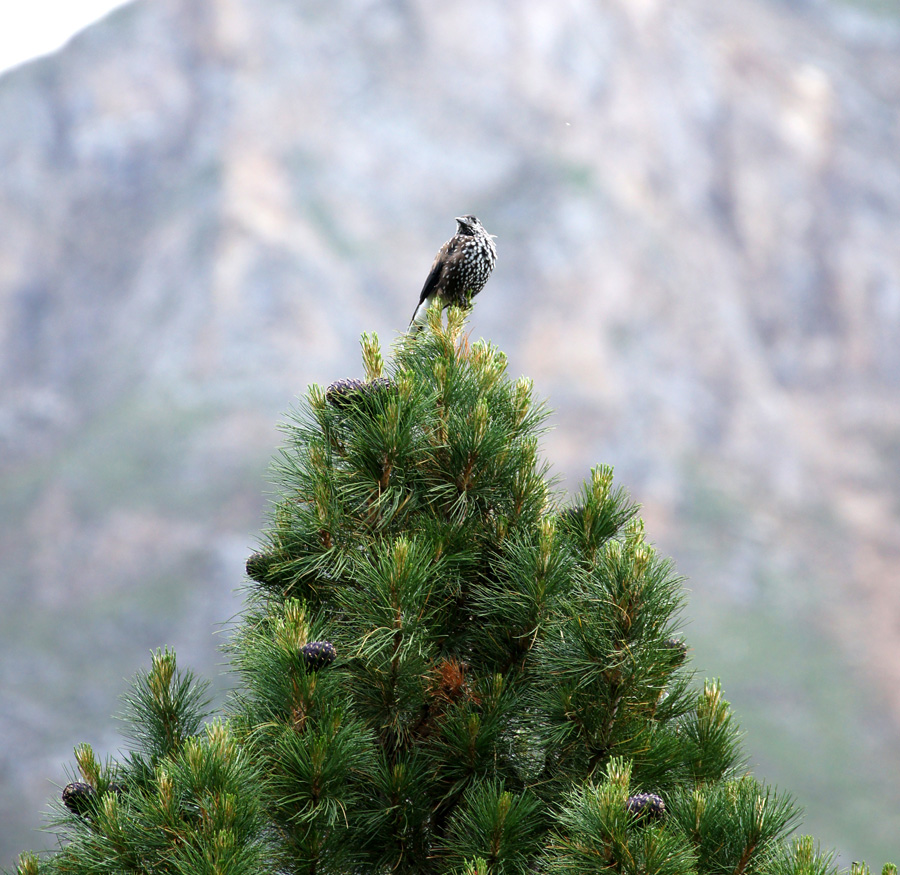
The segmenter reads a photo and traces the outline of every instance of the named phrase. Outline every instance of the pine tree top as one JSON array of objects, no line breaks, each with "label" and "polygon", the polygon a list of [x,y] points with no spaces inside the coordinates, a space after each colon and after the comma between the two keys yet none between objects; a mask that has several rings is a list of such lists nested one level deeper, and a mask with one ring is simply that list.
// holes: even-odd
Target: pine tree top
[{"label": "pine tree top", "polygon": [[510,379],[504,354],[487,342],[469,342],[460,310],[450,309],[445,325],[438,311],[429,313],[429,330],[401,338],[387,363],[374,336],[361,339],[365,377],[312,387],[283,423],[285,443],[272,469],[278,491],[261,549],[248,560],[249,602],[230,649],[240,681],[225,719],[204,725],[204,689],[163,651],[126,700],[134,748],[122,762],[98,765],[88,747],[77,752],[79,776],[66,790],[59,818],[63,848],[45,862],[24,856],[19,871],[198,873],[212,872],[399,873],[639,873],[643,875],[831,873],[833,862],[806,838],[785,843],[798,815],[789,796],[772,790],[745,772],[739,733],[717,681],[695,686],[680,628],[681,580],[647,540],[636,507],[605,465],[596,467],[572,502],[566,506],[537,450],[548,412],[526,378]]}]

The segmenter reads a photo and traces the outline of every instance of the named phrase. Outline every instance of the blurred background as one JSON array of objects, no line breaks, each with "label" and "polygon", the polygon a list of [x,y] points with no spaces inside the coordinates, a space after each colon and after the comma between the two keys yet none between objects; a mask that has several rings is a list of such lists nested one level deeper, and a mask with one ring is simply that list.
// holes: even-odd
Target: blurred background
[{"label": "blurred background", "polygon": [[181,664],[211,678],[219,703],[230,681],[220,646],[241,603],[242,566],[266,520],[268,463],[280,441],[277,420],[310,383],[361,375],[358,334],[375,330],[387,346],[406,328],[436,249],[455,231],[454,216],[472,211],[498,239],[499,264],[473,312],[471,330],[507,350],[511,375],[528,374],[556,412],[543,451],[572,493],[595,463],[608,463],[642,506],[649,536],[687,578],[686,636],[699,677],[719,677],[744,729],[750,765],[758,775],[792,792],[807,811],[803,828],[849,861],[900,859],[900,307],[900,0],[379,0],[233,0],[136,0],[80,33],[60,51],[0,76],[0,866],[11,866],[19,850],[51,846],[52,836],[36,831],[80,741],[113,756],[122,747],[117,700],[152,648],[174,644]]}]

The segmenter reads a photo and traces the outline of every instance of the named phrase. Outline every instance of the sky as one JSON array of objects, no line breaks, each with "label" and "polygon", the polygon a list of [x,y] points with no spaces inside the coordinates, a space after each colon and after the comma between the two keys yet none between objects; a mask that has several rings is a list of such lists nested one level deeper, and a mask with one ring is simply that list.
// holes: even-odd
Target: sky
[{"label": "sky", "polygon": [[39,56],[52,52],[61,47],[75,34],[123,3],[122,0],[17,0],[0,4],[0,72]]}]

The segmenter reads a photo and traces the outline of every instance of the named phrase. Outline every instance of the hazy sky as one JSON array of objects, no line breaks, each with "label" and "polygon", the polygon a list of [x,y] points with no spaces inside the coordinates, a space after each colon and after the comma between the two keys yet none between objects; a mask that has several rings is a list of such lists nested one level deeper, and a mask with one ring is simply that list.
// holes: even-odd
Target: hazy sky
[{"label": "hazy sky", "polygon": [[116,7],[123,4],[123,0],[11,0],[0,4],[0,72],[30,59],[53,51],[59,48],[72,36]]}]

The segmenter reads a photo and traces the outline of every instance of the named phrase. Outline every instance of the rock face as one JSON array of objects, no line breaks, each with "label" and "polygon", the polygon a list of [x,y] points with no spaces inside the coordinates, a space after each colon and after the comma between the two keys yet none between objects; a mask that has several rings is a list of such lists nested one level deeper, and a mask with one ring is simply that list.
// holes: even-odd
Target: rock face
[{"label": "rock face", "polygon": [[[517,0],[516,6],[480,0],[335,0],[324,13],[313,0],[158,0],[126,7],[84,33],[58,55],[0,78],[0,468],[13,486],[0,507],[11,627],[40,612],[47,627],[72,614],[85,624],[100,598],[147,613],[134,594],[160,579],[207,581],[209,599],[224,598],[240,577],[240,548],[260,526],[260,470],[278,440],[270,423],[306,385],[358,373],[358,334],[374,328],[387,340],[404,328],[437,246],[453,232],[453,216],[473,212],[498,236],[499,264],[476,306],[472,330],[498,342],[560,412],[545,453],[575,484],[597,460],[615,463],[618,476],[645,505],[650,533],[681,560],[699,485],[727,496],[740,518],[726,534],[716,513],[702,527],[727,545],[702,567],[727,600],[766,600],[760,579],[775,574],[796,594],[787,608],[833,632],[867,668],[900,721],[900,661],[889,659],[900,633],[900,430],[900,31],[896,20],[815,2],[611,0]],[[183,614],[174,626],[147,621],[143,638],[115,623],[105,638],[119,677],[136,669],[119,648],[157,646],[188,626]],[[0,763],[17,781],[50,747],[79,741],[68,733],[39,741],[30,755]],[[17,690],[9,732],[29,736],[28,719],[37,693]],[[100,720],[109,712],[106,674],[95,706]],[[33,798],[44,799],[45,785],[30,778]],[[229,614],[205,608],[210,623]],[[47,688],[39,670],[29,684]]]}]

